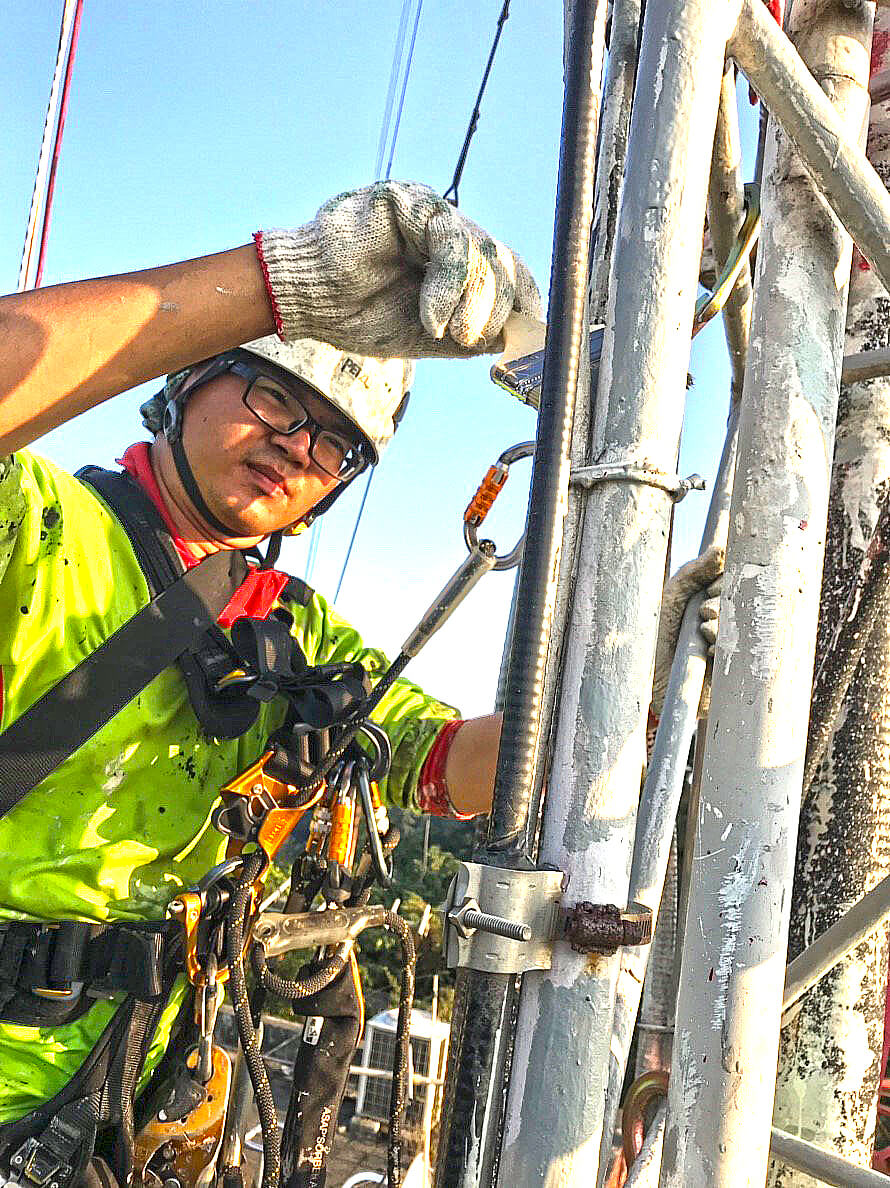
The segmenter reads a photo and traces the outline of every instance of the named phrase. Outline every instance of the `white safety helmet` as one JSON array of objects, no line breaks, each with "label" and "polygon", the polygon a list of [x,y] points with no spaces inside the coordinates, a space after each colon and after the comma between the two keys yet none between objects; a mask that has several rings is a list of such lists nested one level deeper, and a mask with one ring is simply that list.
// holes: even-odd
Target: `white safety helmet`
[{"label": "white safety helmet", "polygon": [[408,389],[413,377],[414,365],[410,360],[367,357],[337,349],[324,342],[306,338],[284,343],[274,334],[242,345],[242,349],[276,365],[307,383],[351,421],[364,435],[373,447],[377,460],[393,435],[407,403]]}]

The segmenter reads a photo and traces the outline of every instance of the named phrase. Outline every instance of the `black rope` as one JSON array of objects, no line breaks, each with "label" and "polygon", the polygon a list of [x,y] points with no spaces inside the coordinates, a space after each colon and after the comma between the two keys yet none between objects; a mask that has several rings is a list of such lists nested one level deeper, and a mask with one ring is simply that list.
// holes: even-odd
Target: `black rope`
[{"label": "black rope", "polygon": [[396,934],[401,943],[403,958],[403,965],[396,1032],[396,1050],[390,1102],[389,1137],[387,1157],[388,1188],[399,1188],[401,1181],[402,1145],[402,1127],[408,1094],[408,1070],[410,1046],[410,1026],[415,984],[416,952],[410,927],[404,919],[395,913],[387,912],[384,925]]},{"label": "black rope", "polygon": [[477,127],[481,111],[481,105],[504,24],[509,16],[509,0],[504,0],[493,41],[475,104],[469,122],[465,138],[454,173],[451,184],[443,196],[456,207],[459,205],[458,190],[471,142]]},{"label": "black rope", "polygon": [[279,1188],[281,1153],[276,1109],[266,1069],[262,1057],[247,988],[243,957],[245,922],[250,903],[252,887],[264,865],[265,855],[258,849],[247,856],[241,873],[233,890],[227,930],[227,953],[230,973],[229,986],[233,1009],[246,1065],[254,1091],[261,1128],[264,1160],[261,1188]]},{"label": "black rope", "polygon": [[252,966],[257,979],[266,990],[286,1000],[295,1001],[318,994],[341,975],[347,964],[347,959],[337,955],[330,958],[320,967],[312,970],[302,978],[288,979],[274,973],[268,966],[265,951],[261,945],[254,945],[251,955]]}]

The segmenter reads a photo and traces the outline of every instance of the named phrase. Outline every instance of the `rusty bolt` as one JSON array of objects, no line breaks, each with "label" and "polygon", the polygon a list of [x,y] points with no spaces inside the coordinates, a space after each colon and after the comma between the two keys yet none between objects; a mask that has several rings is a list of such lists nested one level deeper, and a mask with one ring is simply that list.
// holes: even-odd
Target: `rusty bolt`
[{"label": "rusty bolt", "polygon": [[625,910],[611,904],[594,904],[584,900],[565,910],[565,938],[574,951],[604,955],[612,955],[621,946],[635,946],[650,943],[652,936],[652,915],[650,909],[638,903],[629,904]]}]

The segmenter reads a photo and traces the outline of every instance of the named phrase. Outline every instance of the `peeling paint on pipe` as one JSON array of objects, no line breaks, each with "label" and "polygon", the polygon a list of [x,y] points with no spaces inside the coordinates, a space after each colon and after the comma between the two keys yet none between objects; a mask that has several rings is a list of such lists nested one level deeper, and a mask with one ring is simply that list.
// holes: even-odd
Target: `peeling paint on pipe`
[{"label": "peeling paint on pipe", "polygon": [[[761,1188],[766,1178],[793,869],[846,307],[846,288],[852,245],[809,179],[787,135],[771,121],[764,164],[763,216],[724,581],[680,986],[660,1188]],[[855,143],[867,109],[868,54],[873,8],[847,9],[841,0],[795,0],[788,23],[806,58],[819,45],[818,67],[837,65],[830,54],[844,52],[843,68],[832,75],[833,119]],[[740,59],[744,37],[736,36],[732,53]],[[744,0],[750,25],[754,6]]]},{"label": "peeling paint on pipe", "polygon": [[[800,820],[790,927],[790,964],[786,978],[786,1003],[807,964],[824,966],[839,946],[838,934],[860,942],[788,1012],[780,1049],[774,1118],[777,1127],[866,1168],[871,1160],[882,1047],[887,960],[887,932],[876,919],[888,890],[871,887],[890,874],[890,635],[885,594],[871,627],[867,613],[871,586],[859,583],[865,552],[877,563],[872,532],[881,533],[890,481],[890,379],[880,378],[842,386],[835,447],[825,566],[822,584],[817,660],[823,679],[815,682],[808,737],[807,770],[814,770]],[[847,355],[886,353],[890,340],[890,302],[876,274],[853,263],[844,347]],[[890,181],[890,101],[872,101],[866,153],[880,175]],[[826,1179],[818,1169],[777,1158],[770,1171],[771,1188],[812,1188]],[[879,70],[890,43],[890,10],[876,11],[871,71]],[[823,741],[821,762],[811,763],[817,736]],[[877,583],[886,585],[887,546],[883,551],[884,575],[876,575]],[[852,656],[848,664],[837,663],[840,646]],[[813,941],[813,952],[795,957]]]},{"label": "peeling paint on pipe", "polygon": [[[685,397],[685,385],[710,161],[726,40],[738,13],[735,3],[695,0],[647,5],[610,292],[590,462],[602,463],[642,456],[661,472],[674,470]],[[570,874],[570,901],[627,903],[627,889],[670,511],[670,496],[649,486],[607,481],[590,492],[582,531],[577,583],[568,633],[553,765],[549,777],[540,857]],[[552,970],[523,977],[499,1179],[502,1188],[591,1184],[598,1166],[618,957],[587,959],[557,942]]]},{"label": "peeling paint on pipe", "polygon": [[[741,16],[729,52],[796,145],[806,166],[833,210],[886,287],[890,291],[890,194],[858,146],[867,115],[867,108],[847,124],[837,117],[837,100],[845,91],[847,81],[868,72],[868,53],[856,60],[856,37],[837,47],[833,67],[816,80],[780,30],[761,0],[743,0]],[[844,6],[853,20],[864,11],[874,12],[871,3]],[[791,23],[798,23],[792,8]]]}]

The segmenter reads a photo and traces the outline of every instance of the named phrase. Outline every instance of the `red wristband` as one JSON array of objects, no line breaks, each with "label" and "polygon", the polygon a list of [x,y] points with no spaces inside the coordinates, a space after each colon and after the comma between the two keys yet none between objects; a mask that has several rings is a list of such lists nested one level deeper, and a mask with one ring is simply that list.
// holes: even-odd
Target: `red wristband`
[{"label": "red wristband", "polygon": [[264,253],[262,231],[256,231],[253,237],[258,258],[264,278],[265,285],[275,321],[278,335],[283,339],[283,325],[275,297],[273,292],[267,264]]},{"label": "red wristband", "polygon": [[448,817],[460,820],[469,820],[474,814],[463,814],[457,811],[449,795],[445,775],[448,754],[455,735],[464,723],[463,719],[456,719],[444,723],[422,767],[418,783],[418,798],[421,811],[442,817]]}]

